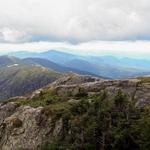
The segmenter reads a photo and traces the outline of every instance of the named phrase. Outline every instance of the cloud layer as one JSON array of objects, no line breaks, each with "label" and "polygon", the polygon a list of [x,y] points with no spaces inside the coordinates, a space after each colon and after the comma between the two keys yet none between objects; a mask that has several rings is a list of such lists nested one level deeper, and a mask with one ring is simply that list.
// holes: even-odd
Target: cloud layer
[{"label": "cloud layer", "polygon": [[21,43],[26,42],[49,41],[65,41],[75,43],[86,42],[96,40],[107,40],[111,41],[122,40],[150,40],[150,0],[5,0],[0,2],[0,43]]},{"label": "cloud layer", "polygon": [[18,51],[26,51],[41,52],[51,50],[56,50],[73,53],[83,55],[89,55],[87,54],[94,55],[112,55],[124,57],[126,56],[128,57],[139,58],[143,58],[150,59],[150,41],[105,41],[93,41],[91,42],[87,42],[79,43],[75,45],[67,42],[39,42],[19,43],[6,43],[0,44],[0,54],[3,55],[11,52]]}]

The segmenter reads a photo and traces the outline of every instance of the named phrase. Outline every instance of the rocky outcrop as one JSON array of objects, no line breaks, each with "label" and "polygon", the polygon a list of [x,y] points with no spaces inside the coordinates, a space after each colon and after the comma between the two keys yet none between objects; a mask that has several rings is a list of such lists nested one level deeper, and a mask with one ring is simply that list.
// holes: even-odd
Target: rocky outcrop
[{"label": "rocky outcrop", "polygon": [[53,128],[52,123],[51,117],[49,117],[45,116],[42,112],[43,107],[33,108],[29,106],[18,106],[14,103],[9,103],[2,106],[0,106],[0,122],[1,120],[0,127],[0,149],[3,150],[8,150],[29,149],[37,149],[41,147],[46,141],[50,141],[54,138],[52,137],[57,137],[60,133],[62,129],[62,120],[58,120],[55,124]]},{"label": "rocky outcrop", "polygon": [[16,109],[18,106],[18,104],[14,103],[9,103],[3,104],[4,103],[0,104],[0,124],[2,124],[5,119],[6,118],[13,114],[16,110]]},{"label": "rocky outcrop", "polygon": [[[0,104],[0,150],[17,150],[22,148],[25,149],[40,149],[44,143],[54,141],[52,140],[60,136],[61,136],[63,128],[63,122],[62,117],[54,122],[51,115],[44,114],[43,107],[32,108],[34,107],[19,104],[14,100],[17,99],[23,100],[26,99],[30,101],[39,97],[43,91],[43,89],[41,89],[34,92],[26,97],[19,97],[10,99],[14,102],[9,102]],[[56,81],[48,86],[44,88],[47,91],[54,93],[60,97],[68,96],[66,97],[73,97],[68,100],[68,103],[78,102],[78,100],[74,99],[76,96],[85,95],[87,96],[89,101],[91,96],[100,94],[104,91],[106,91],[110,99],[110,101],[119,89],[125,92],[128,96],[130,100],[135,101],[135,105],[138,107],[142,107],[150,103],[150,83],[144,82],[140,82],[142,81],[136,79],[120,80],[105,80],[89,76],[82,76],[74,74],[70,74],[69,76],[66,75]]]},{"label": "rocky outcrop", "polygon": [[109,97],[112,98],[120,88],[130,99],[135,101],[137,106],[141,107],[146,105],[150,103],[150,83],[141,82],[141,80],[137,79],[116,80],[106,80],[88,76],[81,76],[74,74],[70,77],[70,75],[68,78],[68,76],[61,78],[53,83],[54,84],[49,85],[49,89],[53,91],[54,91],[54,93],[60,96],[75,96],[81,93],[82,94],[83,93],[89,95],[97,95],[104,91],[106,91]]},{"label": "rocky outcrop", "polygon": [[89,82],[93,82],[103,80],[97,77],[95,77],[88,75],[81,75],[74,73],[68,73],[66,74],[51,84],[52,85],[54,86],[59,85],[65,85],[80,84]]}]

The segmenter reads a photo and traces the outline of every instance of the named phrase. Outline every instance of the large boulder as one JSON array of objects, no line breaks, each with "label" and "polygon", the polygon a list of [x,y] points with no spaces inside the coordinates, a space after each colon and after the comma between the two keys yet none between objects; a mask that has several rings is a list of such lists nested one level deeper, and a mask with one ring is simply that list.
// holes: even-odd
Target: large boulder
[{"label": "large boulder", "polygon": [[41,147],[46,141],[50,141],[54,138],[52,137],[56,137],[61,134],[62,126],[62,120],[56,121],[56,122],[53,128],[52,124],[52,120],[51,117],[46,116],[43,112],[43,107],[33,108],[29,106],[21,106],[16,108],[16,104],[15,103],[12,103],[1,106],[0,107],[0,112],[3,112],[4,107],[6,111],[6,113],[0,113],[2,120],[1,118],[0,129],[0,149],[3,150],[8,150],[29,149],[37,149]]}]

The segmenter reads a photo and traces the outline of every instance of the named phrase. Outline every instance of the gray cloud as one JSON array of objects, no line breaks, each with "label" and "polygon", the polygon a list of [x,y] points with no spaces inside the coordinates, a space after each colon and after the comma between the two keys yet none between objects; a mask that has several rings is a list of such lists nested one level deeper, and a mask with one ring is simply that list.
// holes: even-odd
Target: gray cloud
[{"label": "gray cloud", "polygon": [[140,39],[149,40],[150,38],[150,0],[133,0],[135,1],[127,0],[12,0],[7,0],[3,1],[0,1],[0,42],[8,42],[15,43],[20,42],[43,41],[61,41],[78,42],[82,42],[96,40],[136,40]]}]

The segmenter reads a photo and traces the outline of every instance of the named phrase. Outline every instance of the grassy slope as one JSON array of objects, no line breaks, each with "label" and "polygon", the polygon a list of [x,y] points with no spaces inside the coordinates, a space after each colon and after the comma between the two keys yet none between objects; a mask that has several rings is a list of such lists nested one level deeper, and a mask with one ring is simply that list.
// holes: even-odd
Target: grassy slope
[{"label": "grassy slope", "polygon": [[1,67],[0,70],[0,92],[1,90],[0,96],[1,100],[10,97],[14,96],[23,95],[34,90],[39,88],[53,81],[57,78],[58,78],[60,74],[41,67],[39,66],[19,65],[21,66],[11,67]]},{"label": "grassy slope", "polygon": [[137,79],[141,80],[141,82],[145,83],[149,83],[150,81],[150,76],[145,77],[147,76],[143,77],[138,77]]}]

